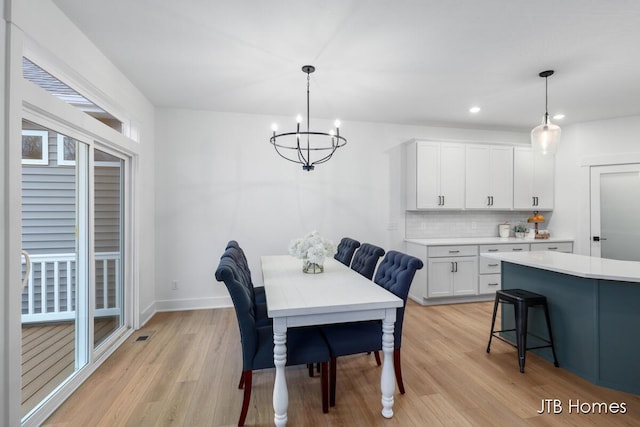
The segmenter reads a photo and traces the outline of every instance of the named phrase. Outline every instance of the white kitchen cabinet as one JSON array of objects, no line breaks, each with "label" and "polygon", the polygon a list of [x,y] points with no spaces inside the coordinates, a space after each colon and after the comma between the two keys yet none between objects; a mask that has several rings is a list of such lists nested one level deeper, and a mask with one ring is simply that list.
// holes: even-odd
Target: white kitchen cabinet
[{"label": "white kitchen cabinet", "polygon": [[465,146],[461,144],[424,141],[414,141],[408,145],[406,151],[407,189],[407,209],[411,210],[422,209],[464,209],[465,161]]},{"label": "white kitchen cabinet", "polygon": [[477,278],[477,256],[463,256],[461,257],[433,258],[429,258],[428,263],[428,297],[458,296],[469,295],[476,295],[478,291]]},{"label": "white kitchen cabinet", "polygon": [[531,241],[513,238],[502,239],[497,237],[483,238],[470,238],[416,239],[406,241],[406,252],[422,260],[425,266],[416,272],[409,291],[409,298],[424,305],[457,303],[461,302],[484,301],[491,299],[496,290],[501,289],[501,262],[482,256],[483,253],[532,251],[545,250],[572,252],[573,246],[572,240],[555,238]]},{"label": "white kitchen cabinet", "polygon": [[465,201],[465,208],[472,209],[511,209],[513,205],[513,146],[500,146],[471,144],[466,146]]},{"label": "white kitchen cabinet", "polygon": [[514,147],[514,172],[513,179],[514,209],[539,210],[553,210],[554,206],[554,157],[537,153],[528,147]]}]

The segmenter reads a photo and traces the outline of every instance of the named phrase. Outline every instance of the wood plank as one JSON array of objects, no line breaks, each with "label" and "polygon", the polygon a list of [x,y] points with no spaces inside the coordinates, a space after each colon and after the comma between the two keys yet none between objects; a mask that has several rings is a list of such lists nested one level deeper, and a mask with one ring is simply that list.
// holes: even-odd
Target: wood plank
[{"label": "wood plank", "polygon": [[[640,426],[640,396],[595,386],[531,353],[527,354],[527,369],[523,375],[519,371],[515,349],[499,340],[493,342],[490,355],[485,352],[489,333],[492,303],[477,303],[422,307],[410,301],[406,311],[402,349],[402,360],[406,395],[395,394],[394,418],[382,419],[379,387],[380,371],[372,356],[358,355],[340,358],[338,364],[337,402],[327,415],[321,412],[319,377],[309,378],[305,367],[287,367],[287,378],[289,389],[289,426],[450,426],[538,425],[553,426]],[[237,389],[241,366],[241,354],[239,333],[233,308],[156,314],[144,328],[129,339],[45,422],[44,426],[129,425],[135,426],[158,425],[230,426],[236,424],[242,400],[242,390]],[[255,372],[251,402],[246,425],[268,426],[273,424],[272,393],[274,369]],[[625,402],[626,414],[570,414],[567,407],[569,400],[587,402]],[[537,414],[543,399],[561,399],[565,409],[562,414]],[[136,342],[134,338],[149,331],[153,332],[148,342]]]}]

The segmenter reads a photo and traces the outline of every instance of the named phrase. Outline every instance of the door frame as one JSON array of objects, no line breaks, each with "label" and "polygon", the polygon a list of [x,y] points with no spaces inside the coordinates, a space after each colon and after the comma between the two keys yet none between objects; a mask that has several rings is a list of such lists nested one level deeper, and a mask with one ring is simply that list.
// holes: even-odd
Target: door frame
[{"label": "door frame", "polygon": [[600,176],[604,173],[613,173],[640,172],[640,162],[636,163],[609,164],[601,165],[591,165],[589,169],[590,195],[590,220],[589,229],[590,255],[593,257],[601,257],[601,241],[594,241],[595,236],[601,237],[600,190]]}]

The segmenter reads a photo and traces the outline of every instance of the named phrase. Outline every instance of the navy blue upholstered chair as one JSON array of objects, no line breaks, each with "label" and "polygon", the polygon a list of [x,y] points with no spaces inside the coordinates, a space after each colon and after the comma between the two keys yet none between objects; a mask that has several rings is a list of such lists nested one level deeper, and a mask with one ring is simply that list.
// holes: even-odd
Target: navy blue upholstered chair
[{"label": "navy blue upholstered chair", "polygon": [[[394,361],[395,373],[400,393],[405,394],[401,371],[400,352],[405,308],[409,289],[416,271],[423,267],[423,262],[419,259],[412,256],[395,251],[391,251],[386,254],[375,275],[374,282],[391,292],[403,300],[403,307],[397,309],[396,319],[394,331]],[[329,346],[331,354],[330,373],[330,405],[335,406],[336,368],[336,358],[340,356],[378,351],[382,349],[382,326],[381,321],[368,321],[331,325],[323,327],[322,331]]]},{"label": "navy blue upholstered chair", "polygon": [[384,255],[385,253],[384,249],[368,243],[363,243],[357,251],[356,251],[351,264],[351,269],[355,270],[368,279],[372,278],[377,264],[380,257]]},{"label": "navy blue upholstered chair", "polygon": [[337,251],[334,258],[342,263],[347,266],[350,266],[354,253],[359,246],[360,248],[360,242],[357,241],[348,237],[343,237],[337,247]]},{"label": "navy blue upholstered chair", "polygon": [[233,260],[238,270],[238,274],[242,274],[242,279],[241,283],[245,286],[250,297],[254,301],[256,322],[258,327],[268,326],[272,326],[272,319],[269,318],[267,309],[266,298],[263,291],[261,299],[259,292],[256,292],[256,289],[265,289],[263,287],[255,288],[251,282],[251,274],[242,251],[237,248],[229,245],[221,257],[222,258],[229,258]]},{"label": "navy blue upholstered chair", "polygon": [[259,303],[266,303],[266,297],[265,292],[263,286],[255,286],[252,281],[251,274],[246,256],[244,250],[240,246],[236,240],[230,240],[227,245],[226,249],[235,248],[239,252],[238,257],[239,266],[243,269],[245,274],[247,275],[248,281],[251,285],[253,289],[252,292],[255,301]]},{"label": "navy blue upholstered chair", "polygon": [[[234,305],[240,331],[242,354],[242,375],[239,388],[244,387],[244,396],[238,426],[244,425],[250,401],[253,370],[274,368],[273,353],[273,331],[271,327],[257,327],[254,303],[244,281],[244,275],[241,269],[231,257],[222,257],[215,274],[217,280],[225,283]],[[323,412],[328,412],[328,379],[327,366],[330,356],[328,347],[318,328],[293,328],[287,330],[287,365],[295,365],[311,363],[321,363],[322,369],[322,402]]]}]

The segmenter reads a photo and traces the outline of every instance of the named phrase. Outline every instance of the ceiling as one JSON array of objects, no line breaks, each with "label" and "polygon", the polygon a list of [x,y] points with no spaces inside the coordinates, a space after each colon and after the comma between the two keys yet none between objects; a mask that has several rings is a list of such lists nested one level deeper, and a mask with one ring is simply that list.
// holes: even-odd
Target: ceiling
[{"label": "ceiling", "polygon": [[[305,113],[306,77],[300,67],[312,63],[317,69],[311,76],[311,118],[341,118],[346,133],[349,120],[420,125],[437,125],[493,129],[527,130],[540,123],[545,107],[545,82],[537,73],[551,68],[556,72],[548,81],[550,114],[565,113],[558,125],[640,114],[640,2],[636,0],[451,0],[271,0],[218,1],[194,0],[52,0],[145,95],[155,106],[293,117]],[[476,115],[468,111],[474,104],[482,108]]]}]

